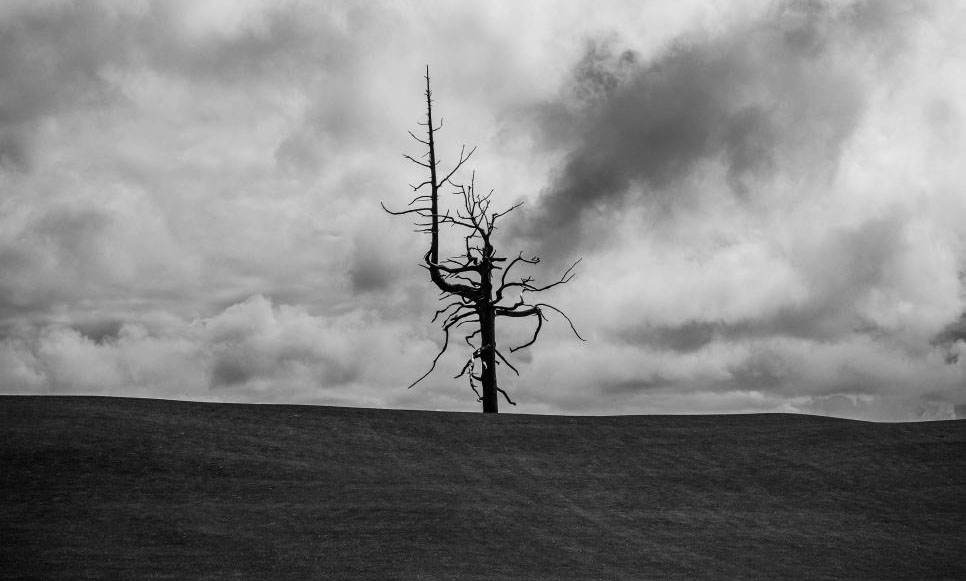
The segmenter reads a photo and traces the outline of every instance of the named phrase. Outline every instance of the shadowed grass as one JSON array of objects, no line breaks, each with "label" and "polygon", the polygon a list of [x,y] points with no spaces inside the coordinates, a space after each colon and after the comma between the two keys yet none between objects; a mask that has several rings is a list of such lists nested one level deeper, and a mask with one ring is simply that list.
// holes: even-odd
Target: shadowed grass
[{"label": "shadowed grass", "polygon": [[482,579],[751,578],[966,578],[966,421],[880,424],[793,415],[575,417],[471,414],[295,406],[266,406],[84,397],[6,397],[0,399],[0,578],[252,579],[257,578]]}]

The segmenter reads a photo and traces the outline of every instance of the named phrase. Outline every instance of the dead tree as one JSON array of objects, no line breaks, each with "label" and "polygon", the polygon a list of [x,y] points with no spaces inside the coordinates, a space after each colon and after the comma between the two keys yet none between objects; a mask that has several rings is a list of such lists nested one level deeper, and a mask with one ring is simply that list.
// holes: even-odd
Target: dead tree
[{"label": "dead tree", "polygon": [[[566,283],[572,279],[576,261],[554,282],[538,286],[530,276],[509,278],[512,269],[519,265],[539,264],[539,257],[525,258],[522,252],[512,259],[497,255],[492,240],[497,221],[519,207],[519,203],[502,211],[491,210],[492,190],[482,196],[475,190],[475,172],[467,183],[457,181],[457,174],[477,149],[461,149],[458,161],[447,171],[441,171],[436,152],[436,135],[442,125],[434,126],[429,71],[426,67],[426,121],[418,123],[426,128],[426,139],[409,132],[411,137],[427,149],[421,157],[403,156],[427,173],[427,179],[412,187],[413,195],[407,210],[393,211],[382,205],[384,210],[393,215],[417,215],[417,232],[430,233],[430,244],[421,266],[426,269],[446,304],[435,313],[432,322],[440,321],[444,334],[442,346],[427,372],[411,384],[410,389],[430,374],[449,345],[451,331],[468,329],[463,338],[473,351],[456,378],[466,377],[486,413],[498,413],[498,392],[512,405],[517,405],[497,382],[497,366],[500,362],[519,375],[519,371],[497,346],[496,323],[499,318],[532,318],[535,322],[534,334],[527,342],[509,349],[510,353],[529,347],[536,342],[549,311],[557,312],[566,320],[574,334],[583,341],[569,317],[561,310],[547,303],[529,301],[529,296]],[[439,261],[440,226],[459,230],[464,243],[462,254]],[[443,188],[452,188],[451,193],[458,197],[455,210],[442,210],[438,195]]]}]

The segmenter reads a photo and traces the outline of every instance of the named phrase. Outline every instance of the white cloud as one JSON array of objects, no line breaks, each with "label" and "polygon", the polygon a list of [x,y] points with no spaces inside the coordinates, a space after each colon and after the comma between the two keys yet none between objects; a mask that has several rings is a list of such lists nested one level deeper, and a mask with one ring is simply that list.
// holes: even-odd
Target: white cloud
[{"label": "white cloud", "polygon": [[[527,412],[809,411],[885,419],[941,415],[965,399],[958,317],[966,309],[961,274],[966,262],[962,95],[966,89],[965,13],[957,4],[758,2],[600,2],[594,10],[557,3],[488,3],[118,2],[4,2],[0,14],[0,390],[460,409],[477,409],[467,385],[451,380],[466,354],[456,348],[424,383],[407,391],[438,350],[439,333],[430,323],[435,293],[417,265],[425,241],[379,209],[378,201],[401,205],[419,176],[400,156],[414,151],[406,134],[422,116],[422,67],[431,64],[445,161],[464,143],[481,146],[473,167],[501,204],[528,199],[529,219],[504,232],[507,254],[543,248],[560,260],[584,255],[576,280],[547,298],[567,310],[590,343],[576,342],[563,320],[552,320],[541,343],[518,359],[524,377],[501,376]],[[566,226],[524,244],[541,210]],[[575,179],[604,167],[617,172],[612,184]],[[530,329],[508,324],[503,341],[526,340]]]},{"label": "white cloud", "polygon": [[[97,339],[67,325],[52,325],[21,339],[7,339],[0,346],[4,386],[15,392],[111,394],[236,401],[345,403],[365,402],[375,406],[405,401],[405,384],[411,381],[436,348],[432,343],[411,336],[405,325],[379,323],[360,310],[333,317],[312,316],[302,307],[274,303],[262,295],[255,295],[213,316],[149,330],[146,325],[127,323]],[[427,397],[412,400],[426,406]]]}]

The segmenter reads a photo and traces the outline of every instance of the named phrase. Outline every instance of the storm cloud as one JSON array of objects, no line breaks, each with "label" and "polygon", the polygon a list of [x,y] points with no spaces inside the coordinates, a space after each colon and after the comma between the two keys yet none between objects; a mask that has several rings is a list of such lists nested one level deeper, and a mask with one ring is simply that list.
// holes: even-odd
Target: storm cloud
[{"label": "storm cloud", "polygon": [[580,245],[581,227],[587,215],[611,213],[644,205],[650,211],[669,212],[690,202],[686,179],[710,166],[721,166],[728,195],[767,196],[777,185],[774,178],[828,180],[835,173],[842,149],[859,124],[868,102],[872,79],[888,70],[892,49],[902,42],[902,33],[921,15],[891,2],[855,3],[840,7],[818,2],[783,2],[758,19],[723,30],[682,35],[650,57],[619,47],[620,41],[591,42],[559,99],[536,106],[533,115],[545,147],[564,149],[564,161],[519,232],[537,241],[546,256],[569,252]]},{"label": "storm cloud", "polygon": [[[500,379],[527,413],[629,413],[791,411],[887,420],[948,417],[965,403],[964,272],[966,268],[963,96],[966,92],[966,10],[952,3],[757,1],[597,2],[595,8],[544,2],[418,3],[154,1],[13,1],[0,4],[0,393],[72,393],[465,410],[478,409],[469,387],[451,378],[469,355],[454,345],[427,380],[409,391],[404,387],[424,372],[443,340],[429,320],[440,304],[419,263],[427,240],[378,205],[403,206],[424,176],[401,155],[422,153],[407,134],[423,116],[424,67],[430,65],[437,111],[443,121],[438,154],[446,166],[465,144],[480,146],[470,165],[499,208],[526,202],[499,230],[501,252],[543,256],[536,281],[553,281],[555,268],[582,257],[574,279],[545,298],[566,311],[588,342],[575,341],[565,321],[552,315],[537,344],[513,360],[522,373]],[[525,343],[534,329],[516,320],[501,328],[501,342]]]}]

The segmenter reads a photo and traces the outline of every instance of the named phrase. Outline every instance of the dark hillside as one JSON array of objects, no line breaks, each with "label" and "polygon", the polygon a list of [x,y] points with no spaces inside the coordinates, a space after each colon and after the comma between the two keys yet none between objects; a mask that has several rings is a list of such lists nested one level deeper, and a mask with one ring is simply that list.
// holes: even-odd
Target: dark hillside
[{"label": "dark hillside", "polygon": [[966,579],[966,421],[878,424],[794,415],[583,417],[468,414],[297,406],[264,406],[82,397],[0,397],[0,578],[233,579],[465,579],[820,578],[915,579]]}]

